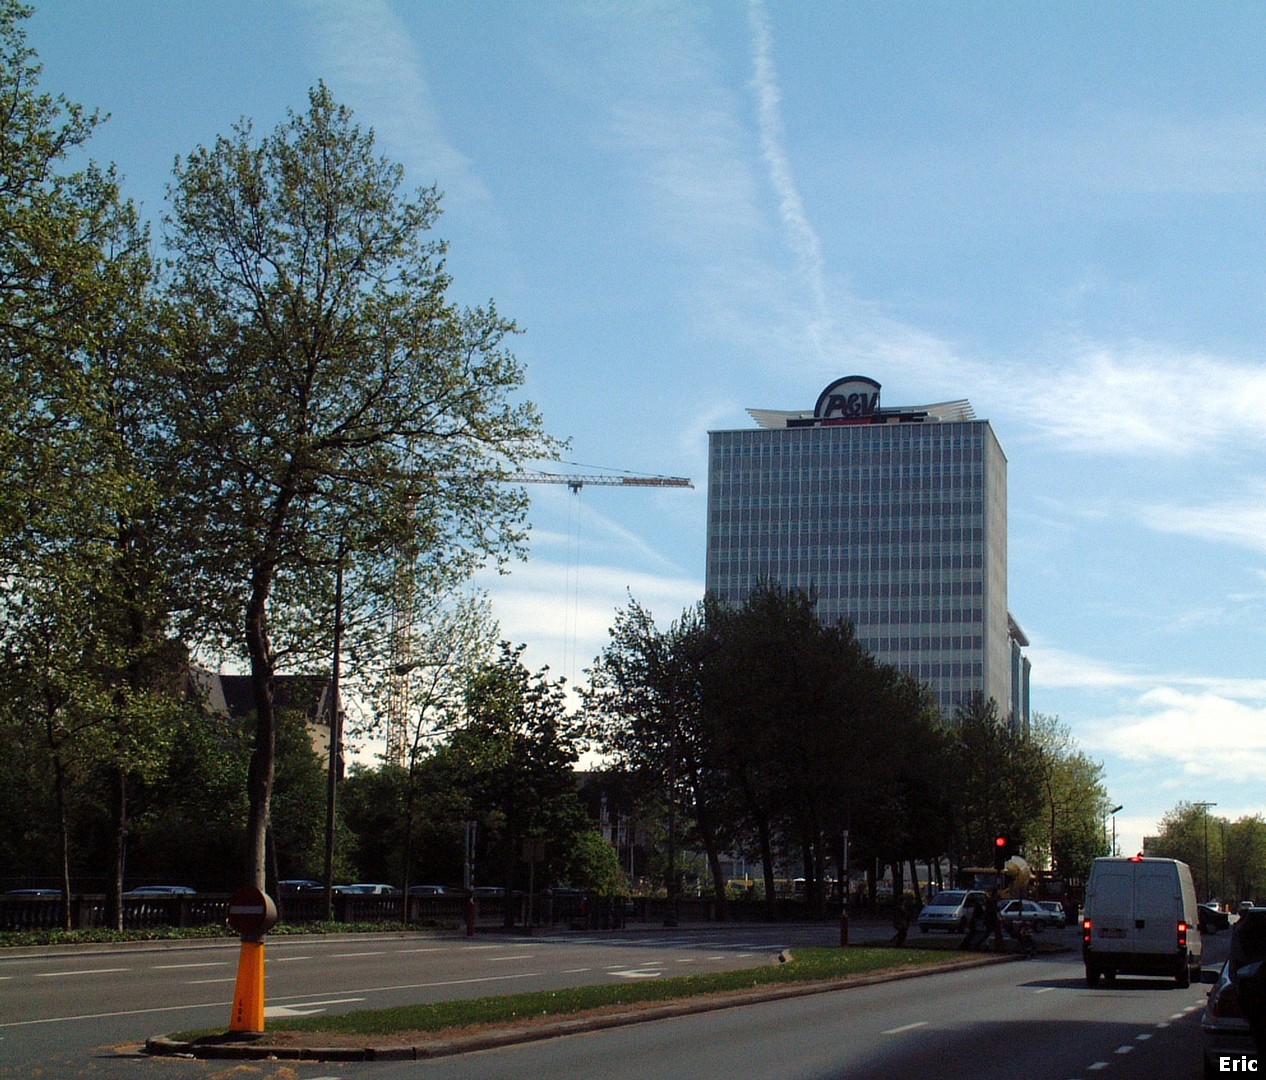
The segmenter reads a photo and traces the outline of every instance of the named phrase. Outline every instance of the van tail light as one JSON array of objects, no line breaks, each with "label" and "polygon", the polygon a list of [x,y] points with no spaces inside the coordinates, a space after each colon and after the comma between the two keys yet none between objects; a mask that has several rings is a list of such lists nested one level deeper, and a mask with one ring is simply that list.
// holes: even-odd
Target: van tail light
[{"label": "van tail light", "polygon": [[1188,926],[1184,921],[1180,921],[1177,925],[1178,948],[1185,950],[1187,946]]},{"label": "van tail light", "polygon": [[1092,921],[1088,918],[1084,918],[1082,925],[1082,932],[1083,942],[1090,945],[1092,933]]}]

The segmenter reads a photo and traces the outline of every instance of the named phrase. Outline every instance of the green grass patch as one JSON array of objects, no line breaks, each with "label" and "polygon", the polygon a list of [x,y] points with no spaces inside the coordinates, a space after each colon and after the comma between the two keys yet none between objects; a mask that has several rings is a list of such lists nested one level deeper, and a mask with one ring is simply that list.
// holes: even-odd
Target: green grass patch
[{"label": "green grass patch", "polygon": [[545,1017],[562,1017],[611,1007],[660,1002],[780,984],[827,981],[849,976],[905,967],[936,966],[957,958],[939,950],[851,947],[796,949],[790,962],[748,969],[615,984],[608,984],[351,1012],[343,1014],[269,1021],[269,1032],[314,1032],[353,1035],[390,1036],[410,1032],[429,1032],[517,1022]]}]

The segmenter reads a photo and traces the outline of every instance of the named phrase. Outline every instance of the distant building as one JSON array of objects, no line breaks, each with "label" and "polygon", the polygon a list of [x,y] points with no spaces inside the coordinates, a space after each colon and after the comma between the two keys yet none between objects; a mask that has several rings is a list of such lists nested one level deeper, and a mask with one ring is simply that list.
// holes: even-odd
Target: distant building
[{"label": "distant building", "polygon": [[852,620],[860,642],[870,653],[930,686],[947,720],[977,692],[994,701],[1017,730],[1028,730],[1029,663],[1022,651],[1029,641],[1007,610],[1007,461],[989,422],[976,419],[967,400],[897,408],[880,407],[880,383],[855,375],[827,385],[810,411],[748,410],[758,427],[709,433],[706,588],[721,601],[739,605],[760,581],[770,581],[813,594],[822,621]]},{"label": "distant building", "polygon": [[[311,675],[283,675],[274,677],[274,704],[277,709],[296,712],[302,715],[314,752],[323,760],[328,760],[330,745],[330,714],[329,699],[331,680],[329,676]],[[255,704],[249,675],[226,675],[193,668],[190,673],[190,681],[212,712],[245,721],[255,713]],[[339,773],[341,778],[343,765],[340,760]]]}]

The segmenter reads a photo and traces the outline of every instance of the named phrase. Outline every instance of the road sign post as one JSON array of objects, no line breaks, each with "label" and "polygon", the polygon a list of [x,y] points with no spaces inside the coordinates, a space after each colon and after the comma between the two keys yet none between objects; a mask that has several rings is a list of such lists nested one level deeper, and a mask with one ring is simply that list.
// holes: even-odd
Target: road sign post
[{"label": "road sign post", "polygon": [[265,988],[264,971],[265,960],[263,937],[277,921],[277,911],[273,900],[261,890],[253,886],[246,886],[232,894],[228,908],[229,926],[242,936],[234,998],[229,1031],[263,1032]]}]

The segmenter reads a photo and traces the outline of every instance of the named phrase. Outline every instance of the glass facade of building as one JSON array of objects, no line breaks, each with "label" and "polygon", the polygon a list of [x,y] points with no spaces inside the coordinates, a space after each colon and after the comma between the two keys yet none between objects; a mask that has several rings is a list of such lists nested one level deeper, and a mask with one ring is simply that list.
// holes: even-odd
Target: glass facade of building
[{"label": "glass facade of building", "polygon": [[946,719],[978,690],[997,702],[1000,714],[1027,723],[1027,703],[1013,700],[1018,630],[1007,614],[1006,459],[988,422],[972,419],[967,403],[952,403],[960,408],[946,420],[927,410],[878,410],[866,419],[821,423],[809,414],[753,413],[765,428],[710,432],[709,455],[706,581],[707,590],[723,602],[738,604],[758,582],[770,580],[814,594],[823,621],[851,620],[865,649],[930,686]]}]

